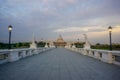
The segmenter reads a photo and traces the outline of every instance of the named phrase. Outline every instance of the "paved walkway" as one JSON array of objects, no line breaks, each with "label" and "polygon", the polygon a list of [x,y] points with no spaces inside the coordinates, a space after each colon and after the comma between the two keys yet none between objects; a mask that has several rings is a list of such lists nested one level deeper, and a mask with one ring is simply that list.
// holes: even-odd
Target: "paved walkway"
[{"label": "paved walkway", "polygon": [[36,55],[22,59],[18,61],[11,63],[4,64],[0,65],[0,80],[120,80],[120,66],[112,65],[104,63],[95,59],[72,52],[65,49],[59,48],[53,50],[37,55]]}]

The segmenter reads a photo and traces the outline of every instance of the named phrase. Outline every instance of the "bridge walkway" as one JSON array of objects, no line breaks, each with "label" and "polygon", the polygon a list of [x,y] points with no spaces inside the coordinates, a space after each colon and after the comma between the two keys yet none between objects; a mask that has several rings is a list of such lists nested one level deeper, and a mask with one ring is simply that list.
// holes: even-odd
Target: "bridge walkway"
[{"label": "bridge walkway", "polygon": [[63,48],[57,48],[50,51],[36,55],[28,57],[12,63],[8,63],[0,65],[0,80],[120,80],[120,66],[118,66],[101,62],[101,61],[91,58],[87,56],[81,55],[78,53],[73,52]]}]

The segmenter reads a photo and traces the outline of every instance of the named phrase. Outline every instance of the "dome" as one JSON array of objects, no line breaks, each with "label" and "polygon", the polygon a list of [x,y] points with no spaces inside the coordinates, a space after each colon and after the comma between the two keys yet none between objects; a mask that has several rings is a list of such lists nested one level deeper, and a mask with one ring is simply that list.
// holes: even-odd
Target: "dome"
[{"label": "dome", "polygon": [[61,35],[60,34],[57,40],[57,42],[64,42],[64,41]]}]

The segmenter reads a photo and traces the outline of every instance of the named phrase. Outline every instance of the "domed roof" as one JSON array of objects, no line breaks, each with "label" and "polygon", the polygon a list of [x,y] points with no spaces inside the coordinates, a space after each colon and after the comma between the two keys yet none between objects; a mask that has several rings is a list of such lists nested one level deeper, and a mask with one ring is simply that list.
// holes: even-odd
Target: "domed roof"
[{"label": "domed roof", "polygon": [[57,42],[64,42],[64,41],[61,35],[60,34],[57,40]]}]

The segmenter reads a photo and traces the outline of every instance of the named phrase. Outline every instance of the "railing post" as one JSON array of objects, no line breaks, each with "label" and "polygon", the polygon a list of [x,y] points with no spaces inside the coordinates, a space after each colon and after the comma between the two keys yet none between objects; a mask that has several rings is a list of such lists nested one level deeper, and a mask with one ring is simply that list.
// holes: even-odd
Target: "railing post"
[{"label": "railing post", "polygon": [[100,59],[104,62],[106,62],[112,64],[114,61],[114,59],[111,51],[109,51],[105,53],[102,53],[102,58]]},{"label": "railing post", "polygon": [[108,59],[108,63],[110,63],[110,64],[114,62],[114,57],[110,51],[108,54],[109,58]]},{"label": "railing post", "polygon": [[31,51],[33,50],[29,50],[29,56],[33,55],[32,54]]},{"label": "railing post", "polygon": [[26,53],[26,51],[21,51],[23,56],[23,58],[27,56]]},{"label": "railing post", "polygon": [[36,49],[34,49],[34,54],[38,54],[38,50]]},{"label": "railing post", "polygon": [[97,59],[101,59],[100,54],[99,52],[95,51],[94,52],[94,57]]},{"label": "railing post", "polygon": [[83,55],[87,55],[87,51],[88,50],[84,49]]},{"label": "railing post", "polygon": [[88,56],[93,57],[93,54],[91,50],[88,50]]},{"label": "railing post", "polygon": [[9,51],[8,58],[8,62],[13,62],[19,60],[18,52],[16,51]]}]

